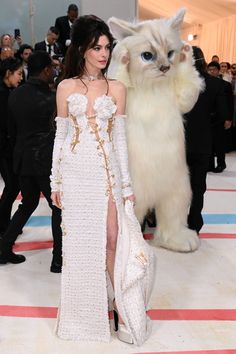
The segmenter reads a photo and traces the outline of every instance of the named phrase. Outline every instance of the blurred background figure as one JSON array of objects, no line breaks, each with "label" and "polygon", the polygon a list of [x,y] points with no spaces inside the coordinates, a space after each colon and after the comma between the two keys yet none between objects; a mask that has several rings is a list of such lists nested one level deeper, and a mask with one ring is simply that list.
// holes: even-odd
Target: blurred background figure
[{"label": "blurred background figure", "polygon": [[0,51],[2,47],[8,46],[12,48],[14,53],[17,51],[22,43],[22,40],[20,34],[15,37],[15,38],[11,35],[7,33],[8,34],[3,34],[0,39]]},{"label": "blurred background figure", "polygon": [[213,55],[211,61],[214,61],[219,63],[219,56],[217,55]]},{"label": "blurred background figure", "polygon": [[1,46],[0,61],[0,62],[10,57],[14,57],[14,51],[12,47],[10,46],[3,46],[2,48]]},{"label": "blurred background figure", "polygon": [[13,171],[13,152],[9,138],[8,125],[9,121],[8,116],[8,98],[11,90],[19,86],[22,79],[22,66],[20,60],[15,58],[10,57],[0,63],[0,173],[4,183],[4,188],[0,200],[0,237],[5,232],[10,222],[12,206],[20,190],[18,180],[18,178]]},{"label": "blurred background figure", "polygon": [[63,50],[62,46],[58,41],[59,35],[59,31],[56,27],[52,26],[51,26],[48,31],[46,37],[43,41],[36,43],[34,49],[36,50],[40,50],[48,52],[51,57],[55,56],[55,55],[59,56],[63,56]]},{"label": "blurred background figure", "polygon": [[233,116],[232,133],[232,150],[236,150],[236,63],[233,63],[231,66],[231,78],[232,76],[231,83],[233,92],[234,102],[234,111]]},{"label": "blurred background figure", "polygon": [[43,193],[52,211],[53,257],[50,270],[53,272],[60,272],[62,263],[61,249],[62,235],[60,226],[61,220],[61,210],[52,205],[50,182],[49,176],[51,172],[53,143],[54,143],[53,114],[56,108],[55,93],[50,90],[49,84],[53,82],[53,67],[51,58],[48,53],[41,51],[35,51],[29,58],[28,62],[29,76],[28,80],[11,94],[8,101],[9,117],[9,133],[12,144],[14,146],[13,161],[13,165],[14,171],[19,177],[20,188],[22,196],[22,200],[17,210],[14,214],[6,231],[1,237],[0,248],[0,264],[13,263],[17,264],[25,261],[25,256],[16,254],[12,250],[15,241],[31,215],[37,207],[40,199],[40,192]]},{"label": "blurred background figure", "polygon": [[20,59],[22,63],[23,75],[23,80],[21,81],[25,82],[28,78],[28,60],[29,56],[33,53],[33,47],[27,44],[22,44],[19,49],[17,53],[17,55]]},{"label": "blurred background figure", "polygon": [[64,57],[66,52],[66,51],[71,42],[70,36],[71,30],[71,28],[74,22],[78,17],[79,15],[79,11],[77,5],[73,4],[70,4],[67,11],[67,16],[62,16],[57,18],[55,22],[55,26],[59,31],[59,40],[58,40],[62,47],[63,53]]},{"label": "blurred background figure", "polygon": [[231,82],[231,73],[230,69],[231,67],[230,63],[226,62],[221,62],[220,65],[220,71],[219,75],[222,79],[226,81]]},{"label": "blurred background figure", "polygon": [[[225,97],[223,80],[217,78],[209,75],[206,71],[206,62],[202,50],[198,47],[193,46],[193,53],[195,61],[195,66],[201,76],[205,81],[205,90],[201,92],[195,105],[191,111],[185,115],[186,148],[187,156],[187,163],[189,168],[192,193],[192,199],[188,217],[188,224],[189,228],[195,230],[199,233],[203,225],[203,219],[201,213],[204,201],[204,194],[206,190],[206,178],[212,152],[212,119],[223,122],[226,116],[228,116],[227,110],[227,106]],[[212,112],[214,112],[214,116],[212,118]],[[216,61],[215,65],[219,65]]]},{"label": "blurred background figure", "polygon": [[13,39],[11,35],[9,34],[3,34],[1,37],[0,42],[0,46],[1,48],[5,46],[8,46],[12,47],[13,45]]},{"label": "blurred background figure", "polygon": [[[227,108],[226,106],[224,117],[222,116],[218,118],[216,117],[217,113],[216,111],[212,112],[212,123],[213,145],[213,149],[209,169],[211,172],[220,173],[226,168],[225,158],[225,154],[226,150],[229,150],[229,147],[232,143],[232,136],[225,131],[231,128],[232,123],[233,111],[233,96],[232,87],[230,83],[222,79],[220,73],[220,64],[216,62],[210,62],[207,66],[208,73],[216,78],[222,82],[224,87],[224,92]],[[215,156],[217,165],[215,167]]]}]

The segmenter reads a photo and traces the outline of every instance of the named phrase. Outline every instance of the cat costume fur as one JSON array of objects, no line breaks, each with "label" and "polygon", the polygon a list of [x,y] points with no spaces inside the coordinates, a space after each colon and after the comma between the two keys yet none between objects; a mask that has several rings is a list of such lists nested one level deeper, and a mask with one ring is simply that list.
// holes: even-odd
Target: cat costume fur
[{"label": "cat costume fur", "polygon": [[180,9],[175,16],[165,19],[149,20],[134,24],[113,17],[109,19],[108,23],[114,36],[118,41],[114,49],[109,75],[123,82],[127,88],[127,135],[130,169],[136,201],[135,212],[141,223],[148,210],[154,208],[157,216],[157,227],[154,234],[153,244],[176,251],[187,252],[196,250],[200,243],[197,233],[187,228],[187,217],[191,199],[191,190],[187,165],[186,166],[183,114],[191,110],[197,100],[199,93],[203,88],[203,83],[193,65],[192,51],[190,45],[184,45],[180,37],[180,29],[186,9]]}]

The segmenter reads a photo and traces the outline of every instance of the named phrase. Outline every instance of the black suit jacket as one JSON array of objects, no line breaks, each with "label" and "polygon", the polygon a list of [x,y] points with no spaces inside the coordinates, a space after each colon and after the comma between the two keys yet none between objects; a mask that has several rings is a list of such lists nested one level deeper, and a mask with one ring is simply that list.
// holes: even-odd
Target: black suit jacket
[{"label": "black suit jacket", "polygon": [[12,156],[12,152],[9,138],[8,129],[8,99],[9,95],[12,90],[6,86],[2,79],[0,77],[0,158],[5,157],[10,157]]},{"label": "black suit jacket", "polygon": [[27,82],[13,91],[9,98],[8,106],[9,112],[9,132],[11,141],[14,147],[13,160],[13,166],[16,174],[25,176],[50,175],[52,159],[52,154],[54,139],[53,115],[56,106],[55,99],[55,93],[50,90],[48,84],[41,80],[34,78],[29,78]]},{"label": "black suit jacket", "polygon": [[187,153],[200,153],[211,154],[212,148],[212,119],[214,119],[214,123],[225,121],[229,116],[229,113],[223,79],[216,78],[206,73],[202,74],[206,85],[204,92],[200,93],[197,102],[191,111],[185,115],[186,143]]},{"label": "black suit jacket", "polygon": [[65,45],[66,40],[69,39],[70,39],[70,35],[71,29],[69,23],[68,16],[61,16],[63,17],[58,17],[55,22],[55,26],[59,31],[59,37],[58,41],[62,46],[65,55],[65,53],[67,48]]},{"label": "black suit jacket", "polygon": [[[61,55],[63,54],[63,50],[61,44],[59,43],[54,43],[56,44],[52,45],[53,46],[53,50],[56,56],[57,55]],[[35,44],[34,50],[38,50],[47,51],[47,49],[46,42],[44,41],[40,42],[39,42]]]},{"label": "black suit jacket", "polygon": [[224,80],[223,79],[225,92],[226,93],[226,97],[229,113],[229,117],[226,117],[227,120],[231,120],[233,119],[234,105],[234,100],[233,91],[231,83],[228,82]]}]

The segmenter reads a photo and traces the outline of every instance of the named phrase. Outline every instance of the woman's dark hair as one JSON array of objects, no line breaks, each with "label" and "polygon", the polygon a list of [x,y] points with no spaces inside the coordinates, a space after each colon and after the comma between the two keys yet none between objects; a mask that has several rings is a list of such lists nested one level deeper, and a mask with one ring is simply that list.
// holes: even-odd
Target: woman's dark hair
[{"label": "woman's dark hair", "polygon": [[22,65],[21,61],[17,58],[13,57],[9,57],[1,61],[0,66],[0,75],[3,79],[4,78],[8,70],[12,73],[13,73],[19,69]]},{"label": "woman's dark hair", "polygon": [[205,72],[206,74],[207,64],[205,60],[204,55],[202,51],[199,47],[195,46],[192,47],[193,51],[193,57],[195,61],[194,66],[195,64],[195,67],[200,74],[201,75],[203,75]]},{"label": "woman's dark hair", "polygon": [[[62,79],[76,77],[81,78],[85,71],[85,64],[84,55],[87,50],[94,47],[98,43],[100,36],[104,35],[108,38],[110,45],[110,55],[112,51],[113,43],[114,39],[111,33],[107,24],[101,19],[94,15],[86,15],[84,16],[80,16],[74,23],[72,27],[71,40],[71,44],[67,51],[65,59],[65,66],[64,73]],[[106,68],[102,69],[103,76],[107,70],[110,63],[111,55],[110,56]]]}]

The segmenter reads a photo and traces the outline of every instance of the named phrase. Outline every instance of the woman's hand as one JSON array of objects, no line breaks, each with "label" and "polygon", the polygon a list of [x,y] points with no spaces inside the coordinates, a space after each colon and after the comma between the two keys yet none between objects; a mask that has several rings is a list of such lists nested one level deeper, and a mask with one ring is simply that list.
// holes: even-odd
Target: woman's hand
[{"label": "woman's hand", "polygon": [[136,199],[134,194],[131,195],[124,198],[123,197],[124,201],[125,204],[126,200],[130,200],[135,206],[135,203]]},{"label": "woman's hand", "polygon": [[51,195],[52,204],[57,207],[61,209],[61,201],[60,192],[52,192]]}]

